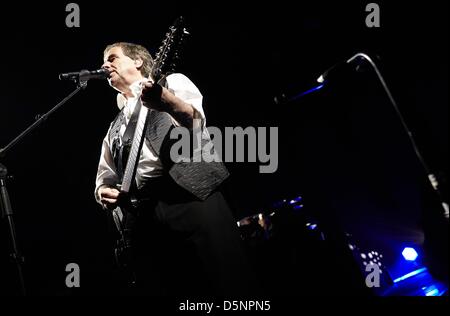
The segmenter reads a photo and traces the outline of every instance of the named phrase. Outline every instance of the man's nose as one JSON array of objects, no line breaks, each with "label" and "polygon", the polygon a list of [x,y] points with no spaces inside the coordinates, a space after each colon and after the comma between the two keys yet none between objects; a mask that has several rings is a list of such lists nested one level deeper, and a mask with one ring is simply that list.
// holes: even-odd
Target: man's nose
[{"label": "man's nose", "polygon": [[104,69],[110,70],[111,65],[109,61],[105,61],[107,62],[104,62],[102,66],[100,67],[102,68],[106,68]]}]

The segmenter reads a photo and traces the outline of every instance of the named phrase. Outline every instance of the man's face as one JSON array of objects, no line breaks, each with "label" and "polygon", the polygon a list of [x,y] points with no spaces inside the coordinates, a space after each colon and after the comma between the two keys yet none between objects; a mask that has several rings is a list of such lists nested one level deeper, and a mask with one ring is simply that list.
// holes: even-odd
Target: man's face
[{"label": "man's face", "polygon": [[104,58],[104,62],[101,68],[106,68],[110,73],[110,77],[108,80],[111,86],[121,91],[127,88],[134,82],[142,78],[142,76],[139,69],[142,65],[142,60],[138,59],[134,60],[127,56],[123,54],[122,48],[117,46],[112,48],[105,53]]}]

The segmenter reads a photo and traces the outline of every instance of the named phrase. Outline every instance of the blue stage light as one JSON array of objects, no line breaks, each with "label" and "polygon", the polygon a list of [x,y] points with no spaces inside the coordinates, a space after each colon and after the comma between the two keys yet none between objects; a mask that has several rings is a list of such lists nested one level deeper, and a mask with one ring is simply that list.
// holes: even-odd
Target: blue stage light
[{"label": "blue stage light", "polygon": [[392,281],[395,283],[397,283],[405,280],[410,278],[427,271],[427,268],[426,267],[422,268],[421,268],[406,274]]}]

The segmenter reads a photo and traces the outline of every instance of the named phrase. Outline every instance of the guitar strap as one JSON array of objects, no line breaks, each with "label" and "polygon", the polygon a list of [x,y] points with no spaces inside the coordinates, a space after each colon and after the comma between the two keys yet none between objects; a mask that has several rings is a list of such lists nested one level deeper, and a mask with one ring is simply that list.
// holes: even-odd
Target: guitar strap
[{"label": "guitar strap", "polygon": [[118,147],[117,162],[116,164],[120,179],[123,177],[132,143],[137,123],[141,107],[141,103],[142,102],[138,101],[128,123],[125,131],[122,137],[122,146]]},{"label": "guitar strap", "polygon": [[[111,150],[117,173],[119,178],[123,178],[128,158],[129,152],[131,148],[134,135],[137,124],[139,117],[141,106],[141,102],[138,101],[129,121],[124,133],[121,137],[119,132],[121,125],[125,123],[125,118],[124,111],[119,112],[117,116],[111,125],[111,129],[109,134],[109,138],[111,145]],[[166,76],[163,76],[158,83],[163,86],[166,86]]]}]

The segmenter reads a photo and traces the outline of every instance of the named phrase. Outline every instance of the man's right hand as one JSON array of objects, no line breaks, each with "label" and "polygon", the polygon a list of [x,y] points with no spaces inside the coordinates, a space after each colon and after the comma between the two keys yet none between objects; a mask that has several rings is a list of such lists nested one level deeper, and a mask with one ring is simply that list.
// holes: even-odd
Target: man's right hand
[{"label": "man's right hand", "polygon": [[98,193],[100,197],[100,200],[104,208],[112,210],[113,209],[117,207],[120,191],[115,188],[109,187],[101,187],[98,189]]}]

